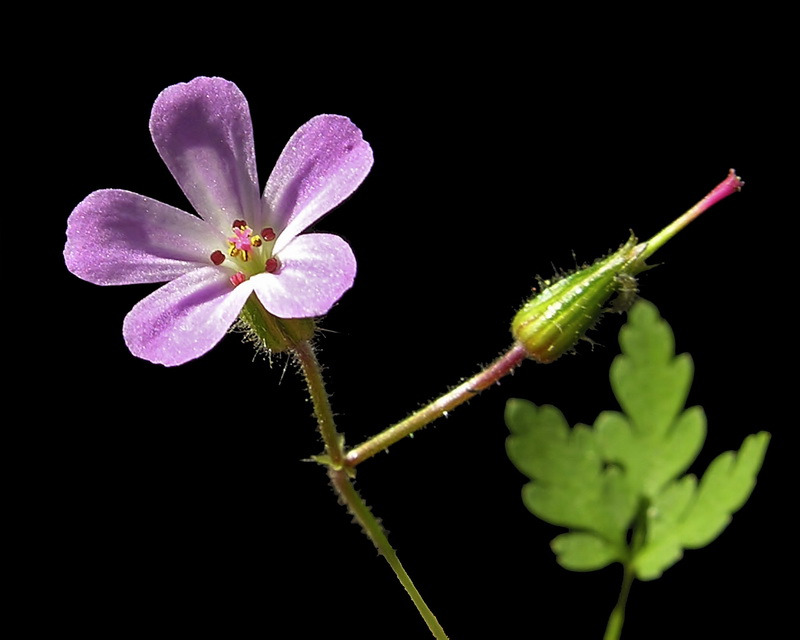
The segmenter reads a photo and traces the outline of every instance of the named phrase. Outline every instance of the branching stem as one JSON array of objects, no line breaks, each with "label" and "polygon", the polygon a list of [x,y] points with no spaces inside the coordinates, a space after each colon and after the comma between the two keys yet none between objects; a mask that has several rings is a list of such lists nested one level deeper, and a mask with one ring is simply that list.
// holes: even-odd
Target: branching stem
[{"label": "branching stem", "polygon": [[329,462],[329,476],[333,487],[349,511],[356,519],[366,534],[387,561],[406,590],[436,640],[448,640],[443,629],[430,609],[426,604],[399,560],[382,527],[369,508],[355,489],[348,475],[348,470],[343,467],[344,452],[342,445],[342,438],[337,431],[320,366],[313,349],[306,340],[294,344],[295,354],[301,366],[309,391]]}]

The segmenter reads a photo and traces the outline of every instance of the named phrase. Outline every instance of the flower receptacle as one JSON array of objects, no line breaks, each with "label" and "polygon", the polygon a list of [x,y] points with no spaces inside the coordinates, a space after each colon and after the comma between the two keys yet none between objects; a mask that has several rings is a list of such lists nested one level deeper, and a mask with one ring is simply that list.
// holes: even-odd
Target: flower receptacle
[{"label": "flower receptacle", "polygon": [[316,326],[313,318],[279,318],[268,312],[257,298],[255,294],[251,294],[241,311],[240,319],[254,338],[257,343],[273,353],[280,353],[292,350],[302,342],[306,342],[313,337]]},{"label": "flower receptacle", "polygon": [[[623,301],[632,301],[630,293],[635,290],[635,275],[646,268],[640,257],[645,245],[637,245],[636,237],[632,237],[615,252],[550,284],[521,308],[513,319],[511,327],[513,336],[526,350],[531,358],[541,363],[551,363],[572,348],[599,319],[604,312],[610,310],[607,304],[612,295],[619,292]],[[613,310],[622,311],[625,305],[616,305]]]}]

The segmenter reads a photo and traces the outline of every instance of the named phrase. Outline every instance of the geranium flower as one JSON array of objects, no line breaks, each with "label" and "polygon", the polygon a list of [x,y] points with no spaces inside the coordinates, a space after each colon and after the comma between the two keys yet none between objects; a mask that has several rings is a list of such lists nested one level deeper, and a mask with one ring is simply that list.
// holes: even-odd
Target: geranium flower
[{"label": "geranium flower", "polygon": [[200,217],[138,194],[114,189],[93,192],[75,208],[68,221],[65,261],[69,270],[80,278],[99,285],[169,282],[135,305],[123,322],[123,335],[133,355],[171,367],[203,355],[221,339],[238,316],[249,296],[253,293],[268,312],[280,318],[307,318],[325,314],[353,283],[357,266],[349,245],[338,236],[320,233],[300,234],[357,189],[372,167],[372,152],[358,128],[343,116],[319,115],[302,126],[287,142],[260,198],[248,102],[235,84],[220,78],[202,77],[166,88],[155,101],[150,120],[151,136],[162,158]]}]

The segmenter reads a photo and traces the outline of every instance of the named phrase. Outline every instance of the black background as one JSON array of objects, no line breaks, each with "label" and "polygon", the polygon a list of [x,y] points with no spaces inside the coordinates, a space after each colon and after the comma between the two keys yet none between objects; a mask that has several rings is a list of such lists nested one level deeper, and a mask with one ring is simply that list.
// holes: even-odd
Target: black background
[{"label": "black background", "polygon": [[[689,404],[704,405],[710,432],[694,471],[700,473],[720,451],[738,448],[746,435],[764,429],[774,437],[752,499],[711,547],[690,553],[656,582],[634,584],[626,627],[629,638],[773,635],[781,609],[775,580],[786,573],[780,512],[789,498],[779,461],[790,428],[788,376],[775,368],[791,357],[794,329],[781,300],[789,296],[783,231],[789,208],[780,155],[790,143],[780,50],[751,51],[746,31],[698,51],[702,30],[688,19],[676,37],[650,44],[648,32],[622,41],[569,33],[554,41],[545,23],[509,39],[493,25],[460,26],[420,28],[388,42],[362,28],[334,30],[313,40],[301,29],[285,28],[279,43],[267,31],[248,47],[210,21],[213,37],[176,41],[155,28],[134,34],[78,32],[47,68],[29,75],[40,183],[35,212],[24,214],[47,238],[48,277],[32,304],[39,337],[31,348],[39,365],[24,385],[36,394],[35,424],[26,429],[19,483],[23,560],[31,567],[19,592],[42,604],[31,623],[80,630],[88,637],[114,637],[128,630],[238,637],[254,631],[275,637],[315,637],[334,627],[333,638],[423,638],[429,635],[390,570],[338,504],[321,469],[303,460],[321,448],[299,376],[280,356],[268,364],[232,335],[200,360],[168,369],[132,357],[124,345],[120,328],[125,314],[152,286],[100,288],[78,280],[63,267],[61,235],[71,209],[95,188],[125,188],[186,209],[189,205],[155,151],[146,128],[152,101],[165,86],[201,75],[219,75],[237,83],[250,102],[262,188],[283,145],[296,128],[318,112],[347,114],[362,130],[376,153],[373,171],[354,196],[315,227],[347,238],[359,260],[356,284],[324,320],[318,343],[340,429],[352,445],[387,427],[488,363],[510,343],[509,320],[541,276],[594,259],[623,243],[631,229],[645,239],[701,198],[734,166],[747,184],[743,191],[713,208],[660,252],[639,285],[675,329],[678,350],[691,352],[697,369]],[[518,498],[524,479],[505,458],[503,408],[509,396],[557,405],[571,422],[591,423],[603,409],[616,408],[606,377],[623,316],[607,316],[588,344],[550,366],[527,363],[513,376],[444,419],[360,467],[356,485],[384,523],[410,574],[451,638],[600,637],[622,580],[619,566],[581,575],[558,568],[547,543],[561,531],[530,516]]]}]

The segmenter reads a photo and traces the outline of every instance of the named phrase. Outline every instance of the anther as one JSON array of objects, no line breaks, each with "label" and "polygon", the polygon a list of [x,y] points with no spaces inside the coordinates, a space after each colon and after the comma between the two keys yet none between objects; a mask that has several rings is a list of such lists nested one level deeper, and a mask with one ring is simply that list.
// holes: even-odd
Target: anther
[{"label": "anther", "polygon": [[269,273],[273,273],[278,270],[280,265],[277,259],[273,257],[267,259],[265,266],[265,272]]},{"label": "anther", "polygon": [[243,272],[238,272],[229,278],[231,282],[234,286],[237,286],[248,279]]},{"label": "anther", "polygon": [[235,229],[236,228],[242,228],[247,226],[247,225],[246,221],[237,219],[238,220],[234,220],[232,227]]},{"label": "anther", "polygon": [[222,251],[216,249],[210,256],[211,261],[214,265],[218,266],[224,262],[225,256]]},{"label": "anther", "polygon": [[264,240],[269,242],[276,238],[276,234],[272,228],[264,228],[261,232],[261,236]]}]

